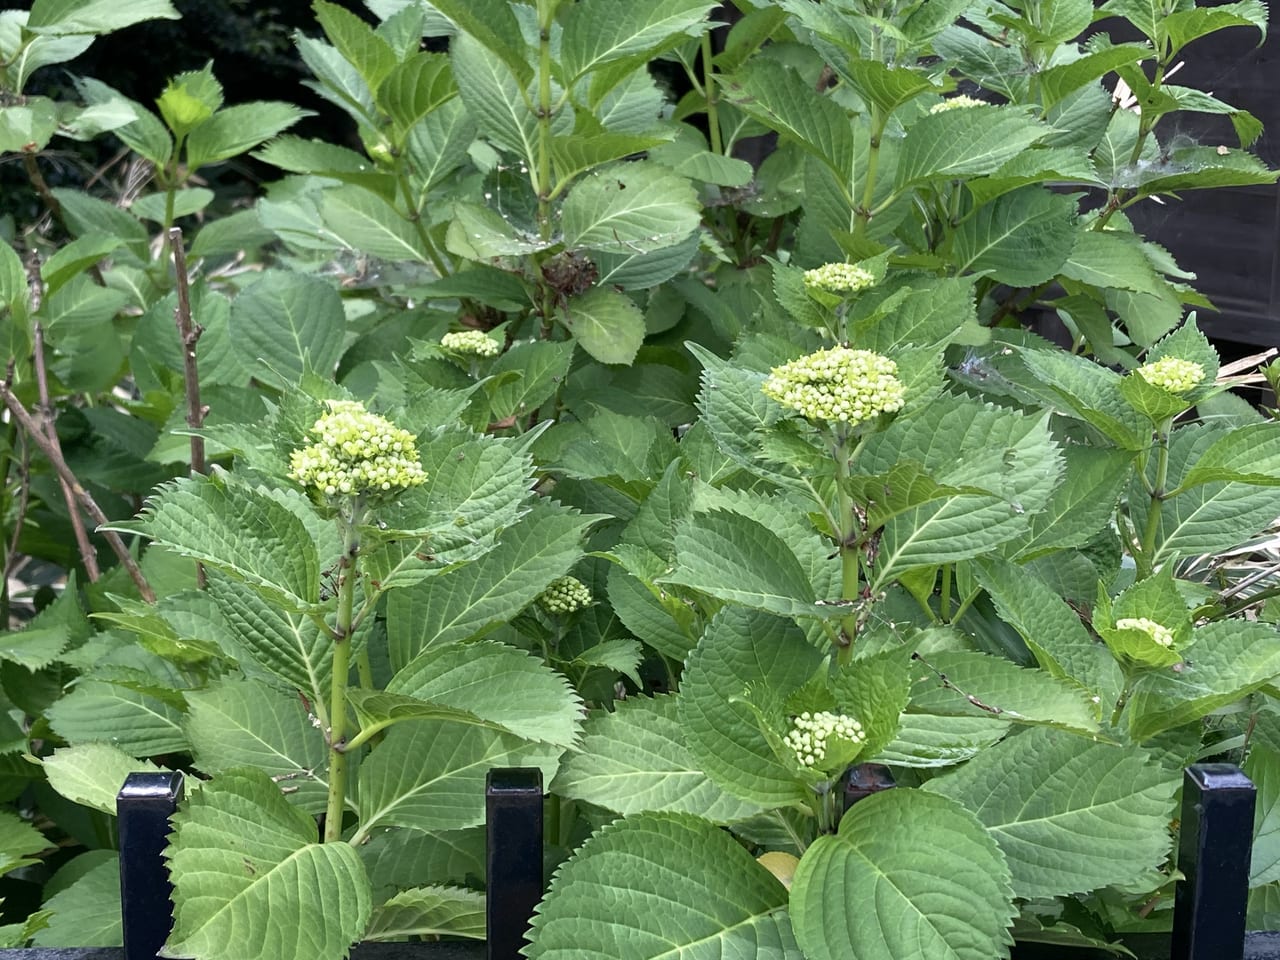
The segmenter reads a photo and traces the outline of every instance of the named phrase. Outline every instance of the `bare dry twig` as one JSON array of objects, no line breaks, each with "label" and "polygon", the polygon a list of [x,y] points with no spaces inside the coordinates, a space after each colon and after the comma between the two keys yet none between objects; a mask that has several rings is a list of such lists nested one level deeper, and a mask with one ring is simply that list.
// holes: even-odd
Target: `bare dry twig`
[{"label": "bare dry twig", "polygon": [[[198,434],[208,409],[201,405],[197,358],[197,345],[204,328],[193,322],[190,298],[189,279],[186,266],[183,232],[180,227],[172,227],[169,232],[175,267],[177,303],[175,310],[175,320],[183,352],[185,391],[188,426],[194,431],[190,437],[190,474],[195,475],[205,473],[205,447],[203,437]],[[203,590],[208,582],[203,564],[196,562],[197,587]]]},{"label": "bare dry twig", "polygon": [[[101,526],[111,522],[89,492],[83,487],[65,462],[58,447],[50,443],[41,423],[22,403],[14,394],[8,382],[0,385],[0,398],[21,427],[53,466],[61,481],[69,486],[79,504],[97,525]],[[114,531],[102,530],[102,534],[136,585],[142,598],[153,604],[156,599],[155,593],[121,538]]]},{"label": "bare dry twig", "polygon": [[[33,327],[34,351],[33,358],[36,376],[41,420],[47,442],[57,453],[60,460],[63,456],[55,425],[56,411],[50,400],[44,353],[44,340],[42,324],[37,321]],[[83,565],[91,582],[97,582],[101,576],[95,549],[90,540],[82,518],[75,494],[65,478],[59,475],[59,482]]]}]

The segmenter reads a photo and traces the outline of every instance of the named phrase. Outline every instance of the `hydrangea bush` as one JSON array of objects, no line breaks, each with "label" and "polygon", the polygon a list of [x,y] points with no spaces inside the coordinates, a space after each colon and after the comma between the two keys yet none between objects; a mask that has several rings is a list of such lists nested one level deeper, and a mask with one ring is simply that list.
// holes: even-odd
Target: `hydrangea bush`
[{"label": "hydrangea bush", "polygon": [[[548,790],[550,886],[530,932],[530,960],[568,955],[991,960],[1017,941],[1111,948],[1127,934],[1169,925],[1175,796],[1184,764],[1210,755],[1242,760],[1262,787],[1250,922],[1279,927],[1274,818],[1279,781],[1280,591],[1267,532],[1280,514],[1280,424],[1242,399],[1196,320],[1211,307],[1170,253],[1132,228],[1129,209],[1196,189],[1275,183],[1276,175],[1247,151],[1261,130],[1249,112],[1169,78],[1189,42],[1219,30],[1265,31],[1258,3],[910,0],[741,2],[732,27],[711,23],[712,0],[369,0],[368,17],[316,0],[317,33],[295,38],[315,90],[350,119],[353,137],[339,145],[286,133],[300,111],[280,101],[226,105],[213,66],[178,76],[147,105],[83,77],[65,102],[26,93],[31,70],[71,59],[98,34],[177,12],[166,2],[83,6],[42,0],[0,15],[0,148],[18,157],[52,219],[0,245],[0,342],[8,348],[0,474],[6,529],[0,681],[6,871],[50,882],[43,907],[2,930],[7,944],[118,944],[112,798],[130,769],[179,768],[192,774],[168,852],[178,920],[165,952],[209,960],[337,960],[358,940],[483,936],[483,780],[492,766],[538,766]],[[124,145],[129,166],[79,190],[47,185],[50,144],[102,136]],[[207,188],[202,173],[246,152],[281,174],[248,209]],[[844,811],[845,781],[866,762],[884,766],[898,783]],[[1187,112],[1221,119],[1221,142],[1196,142],[1178,131]],[[742,144],[769,134],[777,149],[753,168]],[[1142,107],[1125,110],[1110,94],[1119,76]]]}]

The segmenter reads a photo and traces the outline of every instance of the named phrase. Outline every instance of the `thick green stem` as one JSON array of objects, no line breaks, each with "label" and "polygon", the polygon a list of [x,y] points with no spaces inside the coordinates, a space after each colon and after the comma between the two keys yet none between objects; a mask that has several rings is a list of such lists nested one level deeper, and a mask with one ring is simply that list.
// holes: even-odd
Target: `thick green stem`
[{"label": "thick green stem", "polygon": [[816,788],[817,798],[818,831],[820,835],[834,834],[837,830],[843,813],[841,801],[843,792],[837,788],[837,782],[828,782]]},{"label": "thick green stem", "polygon": [[940,618],[945,623],[951,621],[952,564],[944,564],[942,570],[940,605]]},{"label": "thick green stem", "polygon": [[329,761],[329,778],[324,837],[325,843],[341,840],[346,795],[347,767],[347,691],[351,660],[353,610],[356,580],[358,569],[360,506],[353,503],[350,517],[343,517],[343,553],[339,561],[338,607],[334,631],[334,649],[330,700]]},{"label": "thick green stem", "polygon": [[428,257],[439,276],[444,277],[449,275],[449,271],[434,243],[421,216],[421,212],[416,204],[411,184],[406,173],[401,173],[398,177],[398,182],[404,199],[409,220],[413,223],[418,236]]},{"label": "thick green stem", "polygon": [[718,114],[718,96],[713,69],[713,54],[710,30],[705,30],[702,35],[701,46],[703,73],[703,90],[705,94],[710,147],[713,153],[720,154],[724,153]]},{"label": "thick green stem", "polygon": [[[856,604],[861,594],[860,561],[861,542],[860,525],[848,487],[852,462],[861,448],[861,442],[851,453],[848,449],[848,437],[840,435],[832,446],[836,462],[838,506],[836,531],[841,562],[842,580],[842,599]],[[837,661],[842,664],[850,662],[858,629],[858,614],[852,612],[841,619],[841,629],[837,646]]]},{"label": "thick green stem", "polygon": [[870,220],[873,214],[872,205],[876,183],[880,151],[881,140],[887,119],[878,107],[873,106],[871,113],[871,132],[863,194],[855,213],[856,221],[854,233],[857,238],[865,237]]},{"label": "thick green stem", "polygon": [[542,239],[550,239],[552,233],[551,210],[552,179],[551,166],[551,125],[553,110],[551,80],[551,30],[554,6],[549,0],[538,0],[539,40],[538,97],[537,103],[538,151],[535,189],[539,205],[539,226]]},{"label": "thick green stem", "polygon": [[1138,579],[1144,579],[1153,573],[1153,556],[1155,551],[1163,503],[1167,496],[1166,491],[1169,460],[1169,435],[1173,420],[1169,418],[1161,422],[1156,431],[1155,446],[1157,454],[1156,473],[1150,496],[1150,503],[1139,555],[1134,559],[1137,566]]}]

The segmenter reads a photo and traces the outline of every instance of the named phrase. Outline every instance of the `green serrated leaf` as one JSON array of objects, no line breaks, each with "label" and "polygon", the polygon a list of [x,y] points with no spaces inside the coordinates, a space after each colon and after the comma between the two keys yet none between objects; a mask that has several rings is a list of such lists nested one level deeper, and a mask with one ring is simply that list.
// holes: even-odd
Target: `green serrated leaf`
[{"label": "green serrated leaf", "polygon": [[358,185],[349,184],[323,192],[321,215],[328,227],[350,247],[383,260],[429,262],[429,255],[413,226],[399,211],[382,197]]},{"label": "green serrated leaf", "polygon": [[1059,731],[1036,729],[1011,737],[975,758],[953,774],[933,780],[924,788],[951,798],[973,812],[999,844],[1012,870],[1014,895],[1027,900],[1087,892],[1105,885],[1130,883],[1164,862],[1170,847],[1167,825],[1180,779],[1178,773],[1151,762],[1147,753],[1137,748],[1094,743]]},{"label": "green serrated leaf", "polygon": [[[485,803],[485,782],[488,772],[495,767],[540,766],[547,781],[551,780],[561,748],[529,743],[521,738],[480,726],[447,721],[421,720],[392,726],[380,746],[359,766],[359,837],[369,836],[376,830],[397,825],[427,831],[455,830],[483,823]],[[416,758],[411,765],[404,762],[406,755]]]},{"label": "green serrated leaf", "polygon": [[278,101],[255,101],[222,109],[192,131],[186,142],[187,165],[192,170],[208,165],[221,162],[247,152],[292,126],[310,113],[289,103]]},{"label": "green serrated leaf", "polygon": [[371,912],[370,885],[357,852],[347,843],[317,843],[314,819],[290,805],[265,773],[244,771],[221,776],[194,793],[174,818],[174,835],[165,853],[174,881],[174,927],[164,949],[169,956],[217,959],[235,956],[253,960],[304,955],[322,960],[341,960],[366,927]]},{"label": "green serrated leaf", "polygon": [[367,941],[401,941],[410,937],[432,938],[441,936],[464,937],[483,941],[486,930],[485,894],[462,887],[431,886],[413,888],[399,892],[374,909],[363,939]]},{"label": "green serrated leaf", "polygon": [[127,5],[122,5],[111,0],[34,0],[25,26],[34,32],[54,35],[77,34],[106,34],[140,22],[157,19],[179,20],[180,15],[168,0],[137,0]]},{"label": "green serrated leaf", "polygon": [[[657,960],[675,955],[691,960],[749,956],[761,960],[799,960],[801,955],[792,937],[786,912],[787,890],[753,859],[729,834],[696,817],[684,814],[652,813],[624,819],[599,830],[557,873],[534,919],[527,954],[531,960],[548,960],[582,953],[583,949],[614,960]],[[615,896],[607,903],[597,895],[603,883],[611,886]]]},{"label": "green serrated leaf", "polygon": [[567,747],[576,742],[583,704],[564,678],[541,661],[518,649],[497,642],[479,641],[466,644],[431,645],[393,676],[386,689],[389,694],[401,694],[418,700],[463,710],[527,739]]},{"label": "green serrated leaf", "polygon": [[59,748],[44,760],[42,765],[51,787],[66,799],[112,815],[116,814],[116,796],[129,774],[136,772],[160,773],[162,769],[146,760],[140,760],[109,743],[88,743],[77,746]]},{"label": "green serrated leaf", "polygon": [[618,364],[629,364],[633,362],[645,336],[645,323],[643,313],[627,295],[601,287],[596,287],[583,294],[572,298],[564,305],[563,322],[573,334],[576,342],[589,354],[601,363]]},{"label": "green serrated leaf", "polygon": [[1255,808],[1249,886],[1256,889],[1280,879],[1280,768],[1280,753],[1260,743],[1250,746],[1249,754],[1243,766],[1244,773],[1255,785],[1257,792]]},{"label": "green serrated leaf", "polygon": [[1019,723],[1042,724],[1090,734],[1098,733],[1099,707],[1077,683],[1058,680],[1046,671],[1023,668],[1001,658],[965,651],[928,653],[917,665],[911,699],[911,711],[943,715],[970,717],[986,714]]},{"label": "green serrated leaf", "polygon": [[326,771],[328,752],[322,731],[310,722],[307,710],[297,696],[284,693],[253,680],[225,679],[213,687],[186,693],[189,712],[185,728],[197,764],[203,772],[215,775],[241,767],[252,767],[269,775],[290,801],[313,815],[325,811],[328,787]]},{"label": "green serrated leaf", "polygon": [[726,793],[704,774],[685,745],[685,734],[679,723],[676,697],[667,696],[650,699],[642,697],[619,702],[614,712],[594,712],[584,725],[582,747],[565,758],[551,790],[562,796],[587,801],[626,816],[646,811],[692,813],[716,823],[729,823],[760,812],[760,807]]},{"label": "green serrated leaf", "polygon": [[1143,741],[1161,732],[1193,721],[1254,691],[1280,674],[1280,637],[1272,625],[1233,620],[1214,622],[1195,630],[1193,642],[1183,649],[1183,663],[1174,667],[1144,673],[1135,683],[1126,710],[1130,734],[1135,741]]},{"label": "green serrated leaf", "polygon": [[1031,571],[991,556],[977,564],[975,572],[979,581],[991,597],[1004,620],[1016,629],[1026,642],[1040,666],[1052,676],[1077,683],[1091,694],[1113,703],[1122,685],[1122,678],[1114,659],[1089,634],[1078,614],[1050,589],[1048,585]]},{"label": "green serrated leaf", "polygon": [[268,596],[305,611],[318,601],[320,563],[315,544],[302,521],[291,511],[267,495],[245,487],[233,487],[203,477],[175,480],[161,486],[146,504],[138,519],[113,525],[117,531],[144,534],[154,542],[242,580]]},{"label": "green serrated leaf", "polygon": [[95,680],[79,682],[72,691],[50,707],[46,713],[50,725],[59,736],[73,745],[100,742],[106,742],[135,757],[146,757],[185,752],[189,748],[181,726],[182,714],[160,699],[124,686]]},{"label": "green serrated leaf", "polygon": [[823,656],[793,623],[758,612],[728,605],[717,613],[686,663],[678,704],[680,725],[684,726],[687,746],[702,770],[730,794],[763,806],[786,806],[807,802],[807,789],[792,770],[780,762],[742,697],[749,688],[768,688],[783,700],[811,678]]},{"label": "green serrated leaf", "polygon": [[[897,788],[866,798],[844,815],[837,836],[821,836],[805,852],[792,883],[791,906],[796,937],[807,957],[821,960],[854,957],[901,960],[986,960],[1004,953],[1011,939],[1006,929],[1014,914],[1009,867],[993,839],[971,813],[949,800],[916,790]],[[855,896],[866,909],[848,909]]]},{"label": "green serrated leaf", "polygon": [[639,162],[618,165],[594,172],[577,183],[566,199],[561,210],[561,225],[567,245],[614,253],[645,253],[678,243],[699,227],[700,211],[691,183],[655,164]]},{"label": "green serrated leaf", "polygon": [[582,535],[599,518],[539,502],[524,520],[508,529],[500,545],[477,560],[412,587],[393,592],[388,598],[387,623],[392,664],[399,670],[428,646],[461,641],[476,636],[515,615],[542,592],[550,581],[565,574],[583,554]]},{"label": "green serrated leaf", "polygon": [[986,274],[1000,282],[1019,287],[1030,287],[1049,280],[1063,271],[1077,238],[1075,198],[1053,193],[1039,186],[1029,186],[1003,195],[976,210],[955,232],[951,257],[962,273]]},{"label": "green serrated leaf", "polygon": [[[121,947],[123,943],[120,896],[119,859],[115,854],[95,865],[44,902],[53,915],[47,927],[37,932],[32,939],[32,946],[45,948],[68,947]],[[86,855],[81,856],[67,866],[73,866]],[[67,868],[63,867],[55,877],[60,877]]]},{"label": "green serrated leaf", "polygon": [[244,289],[233,302],[229,330],[243,363],[250,367],[256,376],[282,387],[299,380],[308,368],[327,372],[335,366],[342,350],[346,321],[340,297],[334,287],[318,278],[290,272],[270,272]]},{"label": "green serrated leaf", "polygon": [[901,147],[895,177],[896,185],[900,188],[931,180],[990,174],[1021,152],[1049,135],[1052,129],[1021,108],[983,106],[966,109],[957,109],[923,116],[910,127]]}]

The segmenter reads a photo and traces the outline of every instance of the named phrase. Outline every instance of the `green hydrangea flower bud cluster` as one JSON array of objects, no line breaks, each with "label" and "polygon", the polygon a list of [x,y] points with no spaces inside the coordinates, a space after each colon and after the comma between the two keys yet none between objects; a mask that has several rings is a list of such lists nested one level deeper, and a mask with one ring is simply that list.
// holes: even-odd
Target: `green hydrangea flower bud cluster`
[{"label": "green hydrangea flower bud cluster", "polygon": [[959,95],[946,99],[930,108],[930,114],[935,114],[957,109],[969,108],[988,105],[987,102],[964,95]]},{"label": "green hydrangea flower bud cluster", "polygon": [[874,352],[839,346],[821,350],[773,369],[761,389],[765,394],[810,419],[856,424],[879,414],[897,411],[903,406],[905,389],[897,377],[898,367],[892,360]]},{"label": "green hydrangea flower bud cluster", "polygon": [[457,354],[470,355],[487,358],[498,355],[501,351],[503,346],[482,331],[474,330],[447,333],[442,337],[441,342],[442,347]]},{"label": "green hydrangea flower bud cluster", "polygon": [[795,753],[800,763],[807,767],[812,767],[822,762],[825,757],[827,740],[833,736],[854,744],[864,743],[866,738],[861,725],[855,718],[822,710],[816,713],[804,712],[794,719],[792,728],[784,737],[784,741]]},{"label": "green hydrangea flower bud cluster", "polygon": [[874,285],[876,281],[874,275],[862,267],[847,263],[828,263],[821,266],[804,272],[803,281],[807,289],[839,294],[857,293]]},{"label": "green hydrangea flower bud cluster", "polygon": [[318,441],[291,453],[289,477],[328,496],[345,496],[410,488],[422,484],[428,477],[420,464],[413,435],[380,416],[370,413],[357,401],[329,400],[330,412],[318,418],[309,432]]},{"label": "green hydrangea flower bud cluster", "polygon": [[574,576],[564,576],[552,581],[538,598],[539,605],[550,614],[569,614],[586,607],[592,603],[593,597],[588,587]]},{"label": "green hydrangea flower bud cluster", "polygon": [[1132,629],[1140,631],[1148,635],[1155,643],[1165,648],[1171,648],[1174,640],[1173,632],[1166,627],[1146,617],[1137,618],[1121,618],[1116,620],[1115,625],[1116,629]]},{"label": "green hydrangea flower bud cluster", "polygon": [[1136,373],[1149,383],[1172,393],[1179,394],[1189,391],[1204,381],[1205,373],[1202,364],[1171,356],[1166,356],[1138,368]]}]

